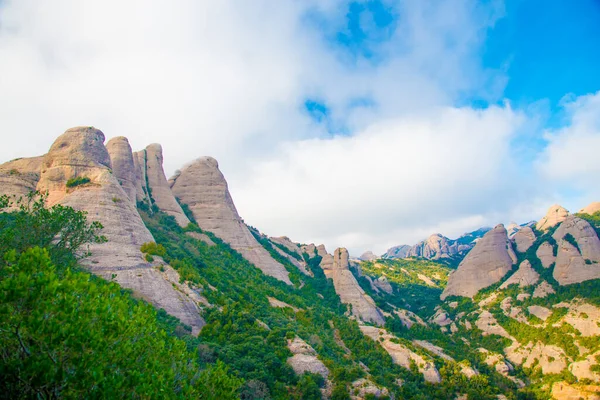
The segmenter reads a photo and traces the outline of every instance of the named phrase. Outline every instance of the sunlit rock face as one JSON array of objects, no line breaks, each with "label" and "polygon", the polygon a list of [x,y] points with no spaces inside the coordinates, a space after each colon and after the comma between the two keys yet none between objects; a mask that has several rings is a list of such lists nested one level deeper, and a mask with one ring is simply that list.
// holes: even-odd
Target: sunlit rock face
[{"label": "sunlit rock face", "polygon": [[467,297],[473,297],[478,291],[491,285],[499,281],[511,270],[512,266],[517,260],[508,237],[506,229],[500,224],[486,234],[467,255],[456,270],[450,275],[448,284],[441,296],[442,300],[453,295]]},{"label": "sunlit rock face", "polygon": [[227,182],[218,167],[217,161],[210,157],[202,157],[183,168],[177,175],[171,178],[171,187],[173,194],[189,207],[197,223],[203,230],[210,231],[223,240],[250,262],[260,269],[266,274],[290,284],[289,274],[283,265],[276,261],[271,256],[257,241],[239,216],[228,189]]}]

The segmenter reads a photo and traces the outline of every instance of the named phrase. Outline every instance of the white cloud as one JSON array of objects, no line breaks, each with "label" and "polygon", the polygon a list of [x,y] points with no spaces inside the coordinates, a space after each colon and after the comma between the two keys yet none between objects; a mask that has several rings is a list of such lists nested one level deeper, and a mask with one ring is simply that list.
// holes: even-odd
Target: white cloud
[{"label": "white cloud", "polygon": [[[163,145],[168,173],[200,155],[216,156],[228,180],[238,208],[248,222],[273,235],[286,234],[297,240],[323,242],[329,246],[346,245],[354,252],[369,248],[379,252],[396,243],[413,242],[436,230],[452,236],[484,224],[524,215],[538,186],[516,190],[523,179],[514,163],[510,145],[525,117],[507,105],[481,111],[453,106],[473,94],[492,101],[500,99],[506,78],[502,73],[481,68],[479,54],[487,30],[504,13],[501,1],[482,5],[472,0],[385,2],[398,10],[398,26],[389,41],[371,44],[381,57],[376,61],[351,57],[328,39],[345,24],[347,1],[204,0],[152,1],[17,0],[0,2],[0,129],[4,146],[0,147],[0,160],[44,153],[58,134],[74,125],[94,125],[110,136],[127,135],[135,150],[155,141]],[[301,106],[307,97],[318,97],[327,103],[338,126],[346,126],[352,135],[334,135],[308,118]],[[305,20],[308,13],[318,13],[326,23],[321,30]],[[370,107],[348,107],[358,97],[372,100]],[[362,18],[366,29],[374,28],[371,18]]]}]

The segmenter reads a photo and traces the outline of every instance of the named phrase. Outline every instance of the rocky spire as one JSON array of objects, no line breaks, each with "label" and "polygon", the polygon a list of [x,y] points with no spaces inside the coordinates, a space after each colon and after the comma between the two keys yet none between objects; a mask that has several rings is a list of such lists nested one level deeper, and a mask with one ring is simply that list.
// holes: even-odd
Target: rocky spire
[{"label": "rocky spire", "polygon": [[113,138],[107,142],[106,147],[110,157],[113,171],[115,176],[123,188],[129,199],[135,206],[136,202],[137,193],[136,186],[136,174],[132,150],[127,138],[121,136]]},{"label": "rocky spire", "polygon": [[491,285],[502,279],[511,269],[513,264],[516,263],[516,257],[507,236],[507,231],[501,223],[486,234],[467,255],[460,264],[457,270],[452,273],[449,278],[448,284],[441,296],[442,300],[453,295],[467,297],[473,297],[478,291]]},{"label": "rocky spire", "polygon": [[87,267],[94,273],[108,279],[113,279],[123,287],[132,289],[155,305],[189,325],[197,333],[203,324],[195,301],[180,290],[173,288],[180,284],[177,272],[166,265],[166,273],[159,272],[155,266],[145,260],[140,250],[141,244],[154,241],[153,237],[145,226],[135,207],[111,170],[111,162],[108,151],[104,145],[104,133],[92,127],[76,127],[68,130],[56,140],[43,160],[40,179],[37,186],[37,190],[49,192],[48,201],[50,205],[59,203],[86,212],[89,220],[100,222],[104,227],[101,233],[109,239],[107,243],[94,243],[89,245],[91,256],[83,260],[83,265]]},{"label": "rocky spire", "polygon": [[171,188],[175,196],[188,205],[193,214],[195,220],[202,229],[213,233],[226,242],[243,256],[266,274],[290,284],[288,272],[283,265],[273,259],[269,253],[259,244],[242,220],[238,214],[228,189],[227,182],[218,167],[217,161],[210,157],[202,157],[182,169],[179,174],[171,178]]},{"label": "rocky spire", "polygon": [[361,320],[374,323],[382,326],[385,322],[383,315],[377,307],[371,297],[367,295],[358,283],[349,268],[349,255],[347,249],[343,248],[339,248],[334,251],[333,258],[333,263],[331,275],[336,292],[340,297],[342,303],[351,305],[353,315]]},{"label": "rocky spire", "polygon": [[174,217],[180,226],[185,227],[191,222],[185,215],[181,207],[176,200],[168,184],[163,168],[163,154],[161,144],[152,144],[146,147],[146,171],[147,182],[151,192],[151,198],[160,210]]}]

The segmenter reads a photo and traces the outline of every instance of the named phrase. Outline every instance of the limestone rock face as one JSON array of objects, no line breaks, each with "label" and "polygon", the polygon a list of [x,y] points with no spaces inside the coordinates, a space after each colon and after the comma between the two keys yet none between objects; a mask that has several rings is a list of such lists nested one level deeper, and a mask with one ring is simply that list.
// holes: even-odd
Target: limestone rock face
[{"label": "limestone rock face", "polygon": [[554,400],[600,400],[600,385],[572,385],[564,381],[554,383],[552,387],[552,395]]},{"label": "limestone rock face", "polygon": [[533,293],[533,298],[544,298],[551,294],[555,293],[555,291],[551,285],[546,281],[544,280],[536,287]]},{"label": "limestone rock face", "polygon": [[524,346],[520,346],[516,344],[506,349],[507,357],[513,364],[522,365],[526,368],[540,368],[543,374],[557,374],[564,370],[567,366],[567,357],[563,349],[557,346],[551,345],[546,345],[539,341],[535,343],[531,342]]},{"label": "limestone rock face", "polygon": [[191,222],[185,215],[181,207],[171,191],[163,170],[163,154],[161,145],[157,144],[152,144],[146,147],[146,169],[147,181],[151,192],[151,196],[158,208],[168,214],[174,217],[180,226],[185,227]]},{"label": "limestone rock face", "polygon": [[548,229],[557,225],[565,220],[569,215],[569,211],[559,205],[554,205],[549,208],[546,215],[536,224],[536,229],[540,231],[544,231]]},{"label": "limestone rock face", "polygon": [[407,245],[398,245],[400,246],[395,246],[387,250],[385,254],[381,257],[386,259],[395,258],[406,258],[409,250],[411,249],[411,246]]},{"label": "limestone rock face", "polygon": [[597,212],[600,211],[600,202],[593,202],[579,211],[579,213],[585,213],[591,215],[592,215]]},{"label": "limestone rock face", "polygon": [[532,246],[536,239],[535,233],[533,231],[529,226],[524,227],[514,234],[513,239],[516,245],[517,252],[524,253]]},{"label": "limestone rock face", "polygon": [[[40,177],[40,171],[43,160],[43,156],[40,157],[22,158],[5,163],[0,165],[0,195],[6,195],[16,200],[20,198],[25,198],[30,192],[35,191]],[[15,204],[11,209],[16,209],[19,207]]]},{"label": "limestone rock face", "polygon": [[129,199],[135,205],[137,200],[136,179],[136,173],[132,150],[127,138],[121,136],[113,138],[107,142],[106,147],[110,157],[113,171],[115,176],[123,188]]},{"label": "limestone rock face", "polygon": [[148,207],[152,207],[152,201],[148,190],[146,170],[147,170],[147,155],[146,150],[141,150],[133,153],[134,166],[135,170],[135,176],[136,198],[138,202],[145,203]]},{"label": "limestone rock face", "polygon": [[456,270],[450,275],[448,284],[441,296],[442,300],[452,295],[467,297],[473,297],[478,291],[491,285],[497,282],[501,279],[510,271],[512,266],[516,259],[510,243],[508,239],[506,230],[503,225],[498,225],[486,234],[467,255]]},{"label": "limestone rock face", "polygon": [[[559,248],[553,273],[554,278],[562,285],[566,285],[600,278],[600,241],[595,231],[588,222],[574,216],[568,216],[552,236],[559,243]],[[565,238],[568,233],[577,243],[577,248]]]},{"label": "limestone rock face", "polygon": [[333,259],[332,278],[336,292],[340,297],[342,303],[351,305],[352,309],[352,314],[361,320],[374,323],[382,326],[385,322],[382,312],[377,308],[372,298],[365,293],[356,280],[349,268],[349,258],[348,251],[344,248],[339,248],[334,251]]},{"label": "limestone rock face", "polygon": [[316,351],[308,344],[299,337],[296,337],[292,340],[288,340],[288,349],[292,352],[293,356],[287,359],[287,363],[291,366],[295,373],[299,376],[307,372],[319,374],[326,379],[329,375],[329,371],[325,365],[318,359]]},{"label": "limestone rock face", "polygon": [[211,232],[226,242],[246,259],[267,274],[285,282],[291,284],[288,272],[285,267],[273,259],[270,255],[257,241],[242,220],[238,214],[228,189],[227,182],[218,168],[218,164],[216,160],[210,157],[203,157],[183,168],[180,174],[172,178],[172,188],[173,194],[190,207],[195,220],[202,229]]},{"label": "limestone rock face", "polygon": [[536,255],[540,260],[544,268],[548,268],[554,263],[556,259],[552,245],[548,242],[544,242],[537,248]]},{"label": "limestone rock face", "polygon": [[[274,244],[273,247],[279,254],[287,259],[295,266],[304,274],[309,276],[313,275],[311,271],[307,268],[307,264],[302,257],[302,251],[298,245],[290,240],[288,237],[282,236],[284,237],[270,237],[269,240]],[[296,254],[300,259],[300,260],[293,256],[290,254]],[[278,246],[285,248],[288,252],[284,251],[280,248]]]},{"label": "limestone rock face", "polygon": [[[173,278],[177,282],[171,282],[143,258],[140,248],[143,243],[155,241],[143,223],[136,209],[111,171],[110,157],[104,145],[104,133],[92,127],[79,127],[68,130],[56,140],[44,158],[37,190],[49,192],[48,203],[52,205],[57,203],[87,212],[89,221],[99,221],[104,227],[101,233],[107,237],[108,243],[88,245],[93,256],[85,259],[83,264],[96,274],[110,280],[112,278],[124,287],[133,289],[134,293],[179,318],[197,333],[204,323],[199,314],[197,303],[181,289],[176,291],[173,284],[178,283],[178,276]],[[70,187],[66,185],[68,179],[88,177],[89,182],[81,185]]]},{"label": "limestone rock face", "polygon": [[528,260],[524,260],[520,265],[518,270],[503,283],[500,287],[500,289],[504,289],[513,284],[517,284],[521,287],[525,287],[533,285],[538,282],[540,277],[538,273],[532,268],[530,263]]}]

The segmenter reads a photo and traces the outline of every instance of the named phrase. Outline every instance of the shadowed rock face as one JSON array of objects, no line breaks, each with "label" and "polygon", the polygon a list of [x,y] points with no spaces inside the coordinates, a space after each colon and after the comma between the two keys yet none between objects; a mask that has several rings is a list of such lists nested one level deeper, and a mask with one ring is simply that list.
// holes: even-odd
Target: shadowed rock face
[{"label": "shadowed rock face", "polygon": [[210,231],[226,242],[243,256],[266,274],[290,284],[289,275],[285,267],[273,259],[270,255],[257,241],[239,216],[228,189],[227,182],[218,168],[218,164],[216,160],[210,157],[203,157],[182,169],[178,176],[171,178],[172,184],[171,188],[175,196],[189,206],[198,225],[204,230]]},{"label": "shadowed rock face", "polygon": [[146,150],[141,150],[133,153],[134,166],[135,170],[135,178],[136,196],[137,202],[145,203],[149,207],[153,206],[151,201],[148,189],[147,180],[146,170],[147,170],[146,164],[147,155]]},{"label": "shadowed rock face", "polygon": [[[180,291],[174,289],[172,284],[179,283],[169,281],[143,258],[140,248],[143,243],[155,241],[143,223],[136,209],[112,172],[109,154],[104,145],[104,133],[90,126],[69,129],[55,141],[48,153],[44,158],[41,175],[36,189],[49,192],[48,205],[59,203],[88,213],[88,221],[99,221],[104,227],[101,233],[107,237],[108,243],[88,245],[92,256],[83,260],[83,265],[87,267],[94,273],[108,279],[112,278],[124,287],[133,289],[135,293],[182,320],[197,332],[204,322],[199,315],[196,303]],[[88,177],[90,182],[67,188],[67,179]]]},{"label": "shadowed rock face", "polygon": [[353,315],[362,320],[380,325],[384,325],[385,321],[382,313],[376,306],[372,298],[364,292],[349,269],[349,258],[348,251],[344,248],[339,248],[334,251],[332,271],[331,275],[336,292],[340,297],[342,303],[351,305]]},{"label": "shadowed rock face", "polygon": [[442,300],[452,295],[467,297],[473,297],[478,291],[491,285],[502,279],[510,270],[516,259],[510,243],[508,239],[507,232],[503,225],[499,225],[486,234],[467,255],[456,270],[450,275],[448,284],[441,296]]},{"label": "shadowed rock face", "polygon": [[137,196],[136,181],[136,174],[132,150],[128,141],[127,138],[121,136],[113,138],[107,142],[106,147],[110,157],[112,166],[113,172],[131,202],[135,205]]},{"label": "shadowed rock face", "polygon": [[387,250],[385,254],[382,255],[382,258],[406,258],[408,253],[411,249],[411,246],[407,245],[399,245],[391,248]]},{"label": "shadowed rock face", "polygon": [[547,213],[536,225],[536,229],[542,231],[548,230],[548,229],[557,225],[565,220],[569,216],[569,212],[566,209],[559,205],[554,205],[549,208]]},{"label": "shadowed rock face", "polygon": [[[554,278],[562,285],[566,285],[600,278],[600,241],[595,231],[588,222],[574,216],[569,216],[565,220],[558,228],[553,235],[559,246],[553,273]],[[577,242],[577,247],[570,243],[565,237],[568,233]]]},{"label": "shadowed rock face", "polygon": [[191,222],[185,215],[181,207],[177,202],[171,191],[163,170],[163,156],[161,144],[152,144],[146,147],[146,171],[147,180],[151,193],[151,197],[158,208],[169,215],[173,216],[181,227],[185,227]]}]

